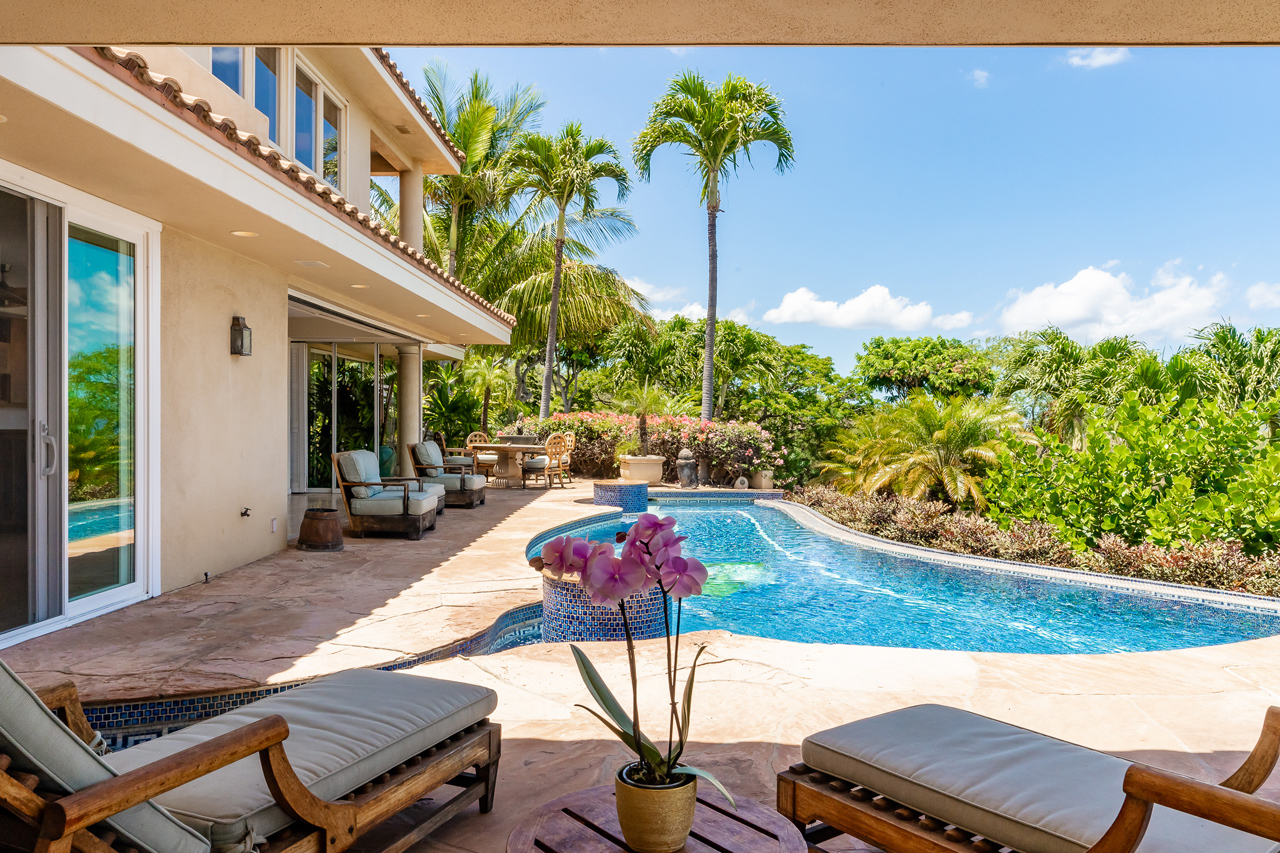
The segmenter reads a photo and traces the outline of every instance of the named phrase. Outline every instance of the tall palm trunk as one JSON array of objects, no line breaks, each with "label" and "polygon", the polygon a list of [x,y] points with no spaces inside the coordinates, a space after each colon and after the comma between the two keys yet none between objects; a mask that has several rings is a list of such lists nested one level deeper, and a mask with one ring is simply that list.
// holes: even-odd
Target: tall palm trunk
[{"label": "tall palm trunk", "polygon": [[555,363],[557,326],[561,281],[563,253],[564,246],[565,212],[561,209],[558,217],[553,279],[548,322],[548,333],[544,364],[543,383],[540,406],[540,418],[544,419],[550,416],[550,403],[552,388],[552,377]]},{"label": "tall palm trunk", "polygon": [[648,457],[649,453],[649,435],[647,427],[647,413],[641,411],[638,421],[639,455]]},{"label": "tall palm trunk", "polygon": [[713,420],[715,396],[714,369],[714,353],[716,322],[718,275],[718,256],[716,230],[719,207],[718,193],[716,189],[713,176],[707,209],[708,215],[708,225],[709,271],[702,395],[701,418],[705,421]]},{"label": "tall palm trunk", "polygon": [[455,201],[452,206],[450,234],[449,241],[448,266],[448,274],[452,277],[456,277],[459,225],[460,205]]}]

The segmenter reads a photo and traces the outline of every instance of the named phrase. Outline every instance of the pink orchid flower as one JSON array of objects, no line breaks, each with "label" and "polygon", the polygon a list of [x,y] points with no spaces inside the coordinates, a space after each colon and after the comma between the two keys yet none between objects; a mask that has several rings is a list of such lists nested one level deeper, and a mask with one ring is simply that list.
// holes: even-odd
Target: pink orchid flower
[{"label": "pink orchid flower", "polygon": [[653,537],[648,543],[648,549],[652,556],[653,562],[659,567],[663,566],[672,559],[681,555],[681,543],[686,540],[688,536],[676,535],[673,530],[664,530]]},{"label": "pink orchid flower", "polygon": [[645,566],[633,558],[620,558],[612,555],[612,548],[606,545],[593,551],[582,577],[582,584],[593,604],[618,609],[618,602],[637,592],[646,584],[648,577]]},{"label": "pink orchid flower", "polygon": [[695,558],[674,557],[662,567],[661,580],[663,586],[672,598],[680,599],[701,594],[703,585],[708,577],[708,571],[700,561]]},{"label": "pink orchid flower", "polygon": [[641,514],[628,532],[627,539],[631,541],[648,542],[657,534],[675,527],[677,521],[672,517],[659,518],[655,515],[650,513]]},{"label": "pink orchid flower", "polygon": [[557,537],[544,545],[542,549],[543,568],[558,580],[566,574],[579,574],[583,571],[588,557],[591,553],[591,543],[584,539],[575,537]]}]

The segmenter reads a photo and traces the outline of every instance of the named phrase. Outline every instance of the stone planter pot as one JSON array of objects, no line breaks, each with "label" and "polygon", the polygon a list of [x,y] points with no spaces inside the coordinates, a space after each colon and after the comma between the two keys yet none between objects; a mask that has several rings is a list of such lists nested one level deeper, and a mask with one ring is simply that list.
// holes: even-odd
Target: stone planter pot
[{"label": "stone planter pot", "polygon": [[693,827],[697,790],[697,777],[685,776],[680,782],[664,786],[642,786],[628,780],[627,772],[636,765],[632,763],[620,768],[615,780],[616,804],[620,827],[627,845],[637,853],[675,853],[683,848]]},{"label": "stone planter pot", "polygon": [[651,485],[661,485],[664,459],[662,456],[640,456],[620,455],[619,460],[622,479],[643,481]]},{"label": "stone planter pot", "polygon": [[774,488],[773,483],[773,471],[753,471],[750,476],[750,488],[757,490],[770,490]]}]

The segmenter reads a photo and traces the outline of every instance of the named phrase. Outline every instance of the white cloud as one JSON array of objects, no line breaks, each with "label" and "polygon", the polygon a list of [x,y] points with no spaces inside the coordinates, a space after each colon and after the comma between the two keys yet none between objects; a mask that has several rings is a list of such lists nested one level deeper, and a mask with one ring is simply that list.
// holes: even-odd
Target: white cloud
[{"label": "white cloud", "polygon": [[685,295],[685,289],[676,287],[663,287],[651,284],[638,277],[624,279],[630,287],[652,302],[667,302],[680,300]]},{"label": "white cloud", "polygon": [[979,69],[975,69],[968,75],[976,88],[987,88],[989,84],[990,73],[984,70]]},{"label": "white cloud", "polygon": [[749,324],[753,322],[751,315],[751,311],[755,308],[756,303],[753,299],[745,306],[737,307],[730,310],[727,314],[723,315],[724,318],[730,320],[743,324]]},{"label": "white cloud", "polygon": [[823,326],[848,329],[885,327],[905,331],[913,331],[925,327],[932,319],[932,308],[928,302],[911,303],[906,297],[894,297],[887,288],[881,285],[875,285],[842,303],[821,299],[807,288],[803,287],[784,295],[780,305],[766,312],[763,318],[765,322],[780,323],[812,323]]},{"label": "white cloud", "polygon": [[969,310],[956,313],[939,315],[932,320],[932,325],[940,329],[949,330],[963,328],[969,326],[973,321],[974,316]]},{"label": "white cloud", "polygon": [[1110,269],[1120,264],[1122,262],[1118,259],[1112,259],[1101,265],[1100,268],[1104,270]]},{"label": "white cloud", "polygon": [[656,319],[662,321],[668,320],[675,316],[680,315],[693,319],[703,319],[706,315],[706,308],[700,303],[694,303],[688,303],[679,309],[661,308],[651,309],[650,314]]},{"label": "white cloud", "polygon": [[1127,273],[1114,274],[1090,265],[1062,284],[1048,283],[1029,291],[1012,290],[1013,302],[1001,313],[1000,322],[1005,332],[1039,329],[1051,324],[1092,341],[1114,335],[1183,338],[1192,330],[1212,321],[1227,284],[1225,275],[1218,273],[1203,285],[1192,275],[1180,274],[1179,259],[1168,262],[1157,271],[1149,288],[1140,291]]},{"label": "white cloud", "polygon": [[1259,282],[1246,290],[1246,296],[1250,309],[1271,308],[1280,308],[1280,283],[1269,284],[1264,282]]},{"label": "white cloud", "polygon": [[686,55],[694,49],[690,46],[669,46],[665,49],[677,56],[682,56]]},{"label": "white cloud", "polygon": [[1070,66],[1083,68],[1095,69],[1117,64],[1127,61],[1132,55],[1127,47],[1094,47],[1067,50],[1066,60]]}]

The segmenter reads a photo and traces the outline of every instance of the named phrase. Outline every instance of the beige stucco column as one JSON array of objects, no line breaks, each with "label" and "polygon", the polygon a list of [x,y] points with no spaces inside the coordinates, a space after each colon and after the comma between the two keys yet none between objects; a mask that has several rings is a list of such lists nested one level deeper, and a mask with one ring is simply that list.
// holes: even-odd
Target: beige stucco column
[{"label": "beige stucco column", "polygon": [[424,223],[423,169],[421,161],[414,160],[410,169],[399,173],[400,211],[400,238],[411,247],[419,251],[423,251]]},{"label": "beige stucco column", "polygon": [[407,445],[418,442],[422,436],[423,393],[422,388],[422,353],[420,345],[401,345],[397,347],[399,353],[398,376],[398,423],[400,470],[401,476],[412,476],[413,466]]}]

